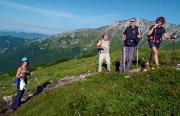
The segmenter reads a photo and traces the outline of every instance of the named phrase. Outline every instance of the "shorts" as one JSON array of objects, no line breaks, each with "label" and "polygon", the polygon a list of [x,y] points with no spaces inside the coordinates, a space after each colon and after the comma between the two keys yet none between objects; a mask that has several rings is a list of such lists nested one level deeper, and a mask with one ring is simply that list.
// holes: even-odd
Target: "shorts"
[{"label": "shorts", "polygon": [[149,45],[150,48],[155,47],[158,49],[160,46],[160,42],[158,42],[148,41]]}]

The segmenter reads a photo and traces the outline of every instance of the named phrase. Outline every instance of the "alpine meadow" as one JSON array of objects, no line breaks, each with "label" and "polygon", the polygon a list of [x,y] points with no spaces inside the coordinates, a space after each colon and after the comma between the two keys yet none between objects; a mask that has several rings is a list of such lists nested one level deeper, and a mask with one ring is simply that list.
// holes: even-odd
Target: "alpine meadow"
[{"label": "alpine meadow", "polygon": [[[148,45],[147,38],[147,33],[149,29],[155,22],[142,19],[137,19],[136,24],[142,31],[143,39],[140,41],[138,49],[135,53],[133,62],[131,66],[131,70],[139,68],[140,72],[118,73],[119,61],[122,53],[123,43],[120,36],[125,27],[129,25],[129,20],[117,21],[111,24],[99,28],[81,29],[37,39],[25,39],[7,36],[1,36],[0,57],[0,70],[0,85],[1,111],[0,115],[5,116],[49,116],[92,116],[96,115],[107,116],[113,116],[140,115],[147,116],[151,115],[180,116],[180,60],[180,38],[173,40],[168,40],[164,39],[159,50],[159,57],[160,69],[154,69],[155,63],[153,62],[150,64],[151,70],[144,71],[144,66],[148,59],[151,51]],[[16,111],[10,113],[9,108],[18,88],[13,83],[13,79],[15,76],[16,70],[20,62],[19,60],[25,56],[30,60],[30,65],[29,69],[35,73],[35,75],[29,76],[27,88],[22,99],[23,103]],[[103,63],[103,69],[101,73],[97,73],[98,60],[98,56],[96,48],[96,42],[100,39],[102,34],[109,34],[110,45],[111,71],[109,72],[106,71],[106,62]],[[164,26],[168,34],[171,35],[175,33],[179,35],[180,25],[166,23]]]},{"label": "alpine meadow", "polygon": [[[109,39],[111,44],[111,52],[118,51],[122,49],[123,43],[121,40],[120,36],[125,27],[129,25],[129,21],[127,20],[123,20],[125,21],[118,21],[108,25],[99,28],[91,29],[84,29],[76,30],[51,36],[50,37],[32,40],[33,39],[24,41],[20,39],[19,44],[16,44],[12,41],[19,41],[17,38],[8,39],[8,37],[4,38],[2,42],[0,42],[4,44],[0,47],[0,67],[0,72],[5,72],[16,69],[19,64],[19,59],[20,59],[25,56],[29,58],[31,60],[31,64],[29,65],[41,64],[51,62],[58,59],[62,57],[67,57],[65,58],[71,59],[75,58],[87,53],[93,54],[97,54],[97,52],[95,48],[96,44],[97,41],[101,39],[101,35],[105,33],[109,35]],[[155,22],[148,21],[143,19],[137,19],[136,23],[142,31],[143,37],[143,38],[139,45],[139,48],[142,48],[149,47],[147,43],[147,33],[151,25],[155,24]],[[166,23],[164,26],[166,30],[169,35],[175,33],[179,34],[180,26],[178,25]],[[160,49],[172,49],[173,41],[171,40],[163,40],[163,41],[162,45]],[[174,41],[175,43],[175,49],[179,49],[180,48],[179,44],[179,38],[176,38],[178,39]],[[13,60],[11,60],[12,58],[13,56]],[[11,45],[14,44],[16,45]]]}]

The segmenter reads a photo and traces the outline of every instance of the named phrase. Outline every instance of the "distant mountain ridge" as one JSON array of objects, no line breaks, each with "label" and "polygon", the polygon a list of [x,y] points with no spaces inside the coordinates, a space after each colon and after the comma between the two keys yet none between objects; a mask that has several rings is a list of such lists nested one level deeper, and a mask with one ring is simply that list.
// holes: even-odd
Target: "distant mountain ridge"
[{"label": "distant mountain ridge", "polygon": [[38,33],[33,33],[21,32],[7,31],[0,31],[0,36],[10,36],[19,38],[30,39],[35,39],[48,37],[51,35],[47,35]]},{"label": "distant mountain ridge", "polygon": [[[101,34],[105,33],[109,35],[109,39],[111,44],[111,52],[116,51],[121,51],[123,45],[123,41],[121,40],[120,36],[125,27],[129,26],[129,20],[126,20],[122,21],[117,21],[111,24],[102,27],[96,28],[83,29],[79,29],[72,31],[55,35],[49,37],[37,39],[29,41],[24,42],[22,45],[6,49],[6,52],[0,53],[0,71],[2,66],[4,71],[15,69],[15,67],[19,65],[19,60],[20,58],[25,56],[29,58],[31,62],[31,65],[39,63],[51,62],[60,57],[67,57],[71,59],[79,56],[85,53],[90,52],[97,53],[96,47],[96,43],[100,38],[101,40]],[[147,40],[147,33],[151,25],[155,24],[155,22],[149,21],[142,19],[137,19],[136,24],[142,31],[143,37],[142,41],[140,41],[139,47],[148,47]],[[168,34],[170,35],[175,32],[176,32],[178,36],[180,32],[180,25],[170,24],[171,23],[167,23],[163,26],[165,27]],[[172,44],[173,40],[163,40],[163,42],[160,49],[172,49]],[[175,40],[175,49],[180,49],[180,39],[176,39],[178,40]],[[13,61],[9,61],[11,60],[13,56]],[[10,67],[7,65],[11,65]]]},{"label": "distant mountain ridge", "polygon": [[27,41],[29,41],[22,38],[13,37],[9,36],[0,36],[0,53],[2,53],[7,52],[5,51],[11,48],[14,48],[23,44]]}]

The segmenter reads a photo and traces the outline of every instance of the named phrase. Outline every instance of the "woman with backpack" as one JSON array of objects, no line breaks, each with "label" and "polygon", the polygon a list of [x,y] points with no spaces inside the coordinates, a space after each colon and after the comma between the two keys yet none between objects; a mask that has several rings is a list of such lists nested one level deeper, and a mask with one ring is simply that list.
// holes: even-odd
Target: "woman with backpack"
[{"label": "woman with backpack", "polygon": [[32,75],[34,74],[33,72],[29,72],[28,69],[28,67],[29,63],[27,58],[25,57],[24,56],[21,60],[21,62],[20,66],[17,71],[16,76],[17,79],[18,77],[17,90],[17,94],[14,99],[10,107],[11,111],[13,111],[17,110],[17,107],[21,105],[21,99],[24,93],[27,83],[27,77],[28,75]]},{"label": "woman with backpack", "polygon": [[156,69],[157,69],[161,68],[159,66],[158,51],[159,48],[161,43],[162,43],[162,36],[163,34],[164,38],[169,39],[173,39],[177,36],[175,35],[174,34],[171,38],[169,35],[167,35],[165,28],[162,26],[165,22],[165,18],[163,17],[158,17],[156,20],[156,24],[152,25],[149,30],[148,33],[148,40],[149,46],[151,49],[151,53],[149,57],[149,59],[145,66],[146,69],[149,70],[149,65],[154,58],[156,65]]}]

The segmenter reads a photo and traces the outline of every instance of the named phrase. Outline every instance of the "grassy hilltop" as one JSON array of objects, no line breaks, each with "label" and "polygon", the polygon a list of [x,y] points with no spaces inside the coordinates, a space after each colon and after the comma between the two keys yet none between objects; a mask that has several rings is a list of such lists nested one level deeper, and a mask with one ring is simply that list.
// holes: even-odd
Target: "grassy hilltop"
[{"label": "grassy hilltop", "polygon": [[[9,114],[16,116],[63,116],[69,115],[70,116],[91,115],[89,116],[99,115],[144,115],[179,115],[180,109],[180,70],[175,70],[173,67],[178,63],[180,63],[180,51],[175,49],[174,56],[174,63],[172,63],[172,50],[160,50],[159,52],[160,70],[151,70],[147,72],[131,73],[120,73],[116,72],[116,66],[120,59],[121,51],[111,53],[111,72],[106,72],[104,67],[102,73],[96,73],[86,77],[86,80],[78,81],[73,83],[67,84],[61,87],[57,87],[53,89],[47,89],[35,96],[30,99],[20,107],[14,112]],[[33,76],[29,77],[28,89],[24,95],[26,95],[28,91],[35,91],[38,86],[42,85],[46,82],[53,80],[52,84],[56,84],[61,79],[68,76],[72,76],[81,75],[93,72],[96,72],[97,68],[98,60],[98,55],[90,57],[84,58],[79,58],[49,66],[41,66],[37,67],[34,71],[40,83],[37,82]],[[11,95],[16,93],[16,87],[12,83],[12,78],[14,78],[7,73],[1,75],[0,79],[1,93],[0,97]],[[150,50],[146,48],[140,48],[139,51],[139,58],[143,58],[142,63],[146,62],[149,56]],[[153,67],[156,65],[153,63],[149,66]],[[131,68],[136,68],[135,63]],[[128,74],[129,78],[125,78]]]}]

